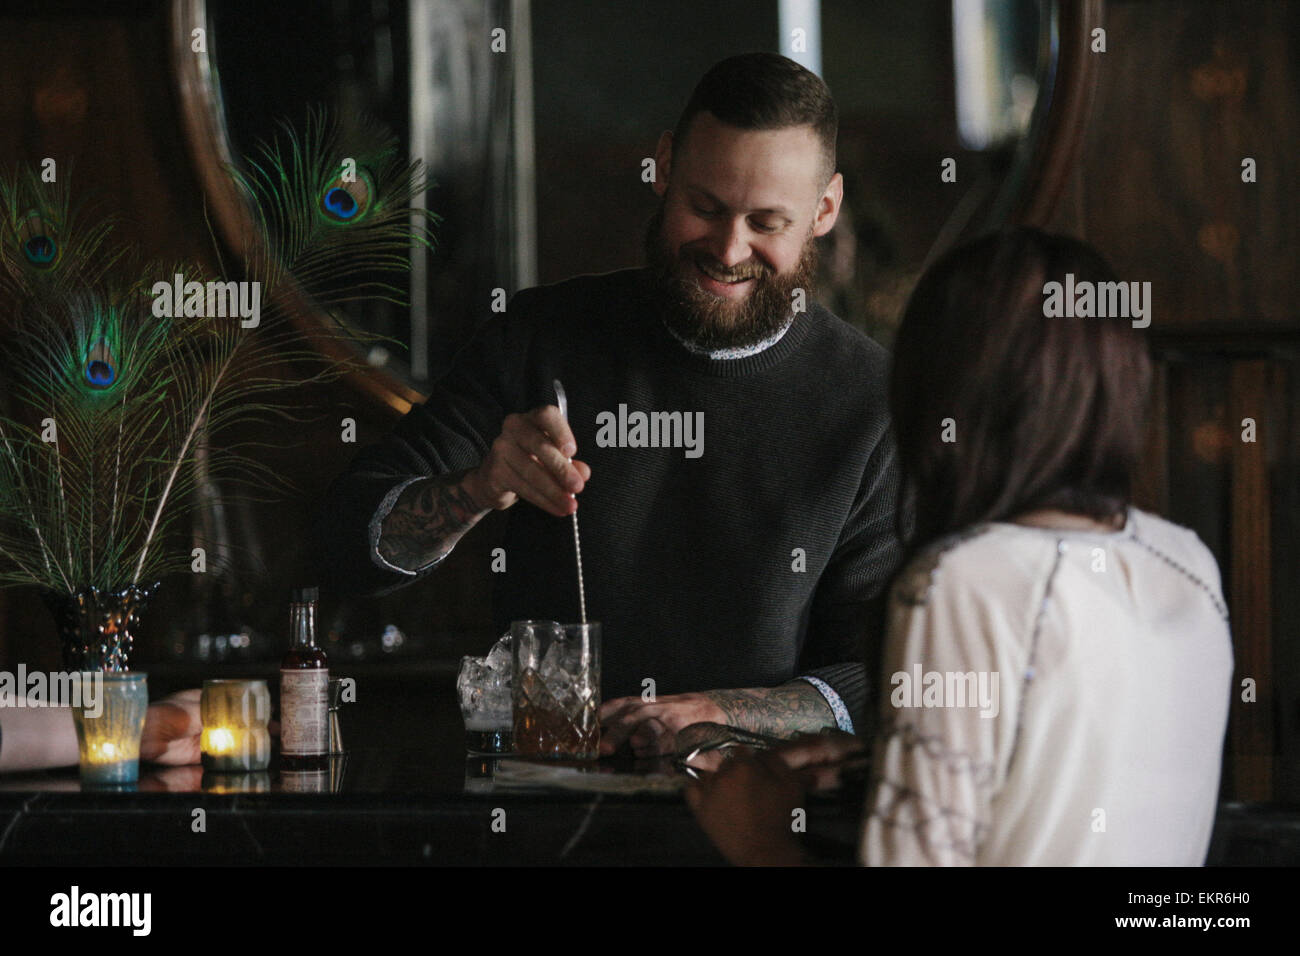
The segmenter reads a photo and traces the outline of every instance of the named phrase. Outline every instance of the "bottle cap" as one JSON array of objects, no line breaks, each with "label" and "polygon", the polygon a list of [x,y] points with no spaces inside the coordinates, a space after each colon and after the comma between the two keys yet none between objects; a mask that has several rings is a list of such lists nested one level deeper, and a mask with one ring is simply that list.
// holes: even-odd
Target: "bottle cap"
[{"label": "bottle cap", "polygon": [[319,588],[315,586],[306,586],[293,588],[291,602],[293,603],[314,603],[319,601]]}]

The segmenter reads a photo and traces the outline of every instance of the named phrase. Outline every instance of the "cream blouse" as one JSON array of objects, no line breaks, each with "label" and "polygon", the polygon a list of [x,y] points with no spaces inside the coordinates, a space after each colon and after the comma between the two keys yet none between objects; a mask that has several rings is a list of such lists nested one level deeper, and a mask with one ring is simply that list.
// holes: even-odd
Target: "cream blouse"
[{"label": "cream blouse", "polygon": [[1202,865],[1214,822],[1233,668],[1231,640],[1216,560],[1192,531],[1131,508],[1124,529],[1115,533],[1064,531],[995,522],[938,543],[914,560],[896,582],[891,597],[871,786],[860,847],[860,861],[869,865]]}]

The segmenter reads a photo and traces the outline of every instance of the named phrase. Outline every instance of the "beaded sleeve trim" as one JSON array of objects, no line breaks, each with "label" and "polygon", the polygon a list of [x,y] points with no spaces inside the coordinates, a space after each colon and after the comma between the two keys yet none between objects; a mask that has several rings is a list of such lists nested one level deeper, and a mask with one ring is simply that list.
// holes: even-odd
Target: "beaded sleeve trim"
[{"label": "beaded sleeve trim", "polygon": [[811,684],[822,696],[830,707],[835,717],[838,728],[847,733],[854,734],[854,726],[847,707],[838,693],[826,682],[816,677],[808,675],[803,675],[798,678]]},{"label": "beaded sleeve trim", "polygon": [[1222,599],[1214,589],[1198,576],[1160,550],[1135,535],[1133,540],[1150,553],[1186,577],[1207,595],[1223,621],[1229,622],[1229,611]]},{"label": "beaded sleeve trim", "polygon": [[[892,828],[910,829],[933,850],[952,850],[973,861],[978,847],[991,828],[988,822],[941,803],[912,788],[877,775],[872,782],[875,787],[875,803],[867,815]],[[882,743],[895,737],[906,748],[921,748],[929,758],[951,774],[959,773],[969,775],[977,788],[985,789],[993,787],[996,771],[994,763],[979,760],[969,753],[947,749],[939,736],[921,733],[914,723],[893,722],[882,734]]]}]

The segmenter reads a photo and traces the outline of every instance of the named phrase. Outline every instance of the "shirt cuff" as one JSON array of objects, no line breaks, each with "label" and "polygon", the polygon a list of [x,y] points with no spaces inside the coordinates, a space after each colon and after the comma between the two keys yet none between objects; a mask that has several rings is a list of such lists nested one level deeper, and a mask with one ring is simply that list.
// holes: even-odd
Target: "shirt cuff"
[{"label": "shirt cuff", "polygon": [[801,676],[796,679],[803,680],[811,684],[823,697],[834,714],[838,728],[847,733],[854,733],[853,723],[847,707],[837,692],[826,682],[814,676]]},{"label": "shirt cuff", "polygon": [[396,566],[385,559],[379,551],[379,541],[382,531],[382,526],[403,491],[412,484],[425,479],[430,476],[415,476],[404,481],[389,491],[382,500],[370,522],[368,530],[370,553],[373,562],[382,569],[414,577],[438,565],[451,553],[451,549],[418,569],[410,570]]}]

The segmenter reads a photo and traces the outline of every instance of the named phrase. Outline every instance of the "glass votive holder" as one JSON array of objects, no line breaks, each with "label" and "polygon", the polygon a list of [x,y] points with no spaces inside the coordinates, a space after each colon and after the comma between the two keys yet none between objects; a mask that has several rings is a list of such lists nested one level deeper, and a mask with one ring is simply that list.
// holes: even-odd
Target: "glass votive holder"
[{"label": "glass votive holder", "polygon": [[270,762],[271,742],[268,727],[271,708],[270,693],[265,680],[211,679],[204,682],[200,704],[202,731],[200,742],[202,766],[207,771],[222,773],[248,773],[265,770]]},{"label": "glass votive holder", "polygon": [[83,687],[100,685],[100,692],[83,694],[82,703],[72,709],[79,747],[80,776],[83,785],[106,786],[133,784],[138,781],[140,743],[148,706],[147,674],[132,672],[82,673]]},{"label": "glass votive holder", "polygon": [[205,793],[224,794],[253,793],[271,792],[271,779],[269,773],[265,771],[244,773],[234,772],[213,772],[203,772],[200,786]]}]

